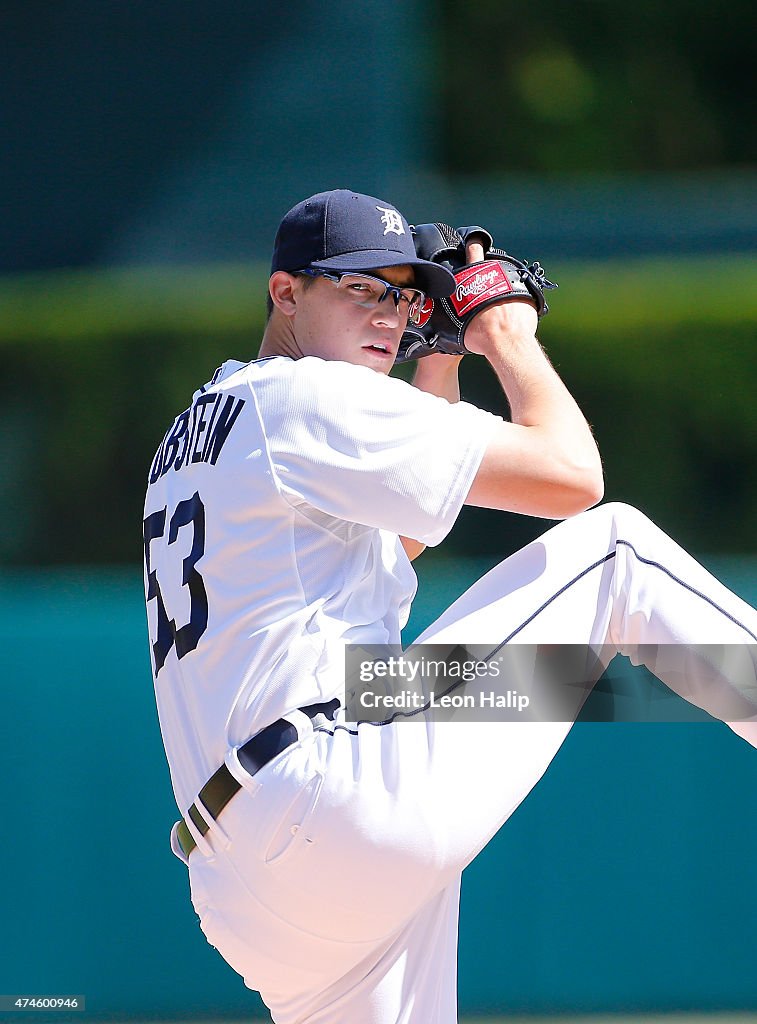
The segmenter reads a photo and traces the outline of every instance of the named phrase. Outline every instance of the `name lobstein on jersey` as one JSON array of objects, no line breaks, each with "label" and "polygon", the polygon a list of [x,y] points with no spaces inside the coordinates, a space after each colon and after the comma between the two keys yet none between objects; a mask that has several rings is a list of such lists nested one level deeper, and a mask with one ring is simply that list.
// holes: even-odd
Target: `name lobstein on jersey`
[{"label": "name lobstein on jersey", "polygon": [[149,483],[154,483],[171,469],[178,470],[191,463],[206,463],[214,465],[245,403],[244,399],[220,393],[202,394],[190,408],[180,414],[166,434],[154,458],[149,475]]}]

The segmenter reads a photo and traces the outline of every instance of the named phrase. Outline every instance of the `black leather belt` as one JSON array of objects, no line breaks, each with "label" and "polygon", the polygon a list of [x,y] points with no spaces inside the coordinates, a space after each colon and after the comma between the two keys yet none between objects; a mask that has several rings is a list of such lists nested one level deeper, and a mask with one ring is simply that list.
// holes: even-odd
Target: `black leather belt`
[{"label": "black leather belt", "polygon": [[[239,762],[249,775],[253,775],[299,738],[297,730],[288,720],[279,719],[257,734],[237,751]],[[213,820],[217,819],[221,812],[242,786],[223,763],[199,792],[199,799],[206,812]],[[339,706],[339,701],[335,699],[329,702],[307,706],[300,710],[312,720],[321,713],[332,721]],[[177,827],[177,840],[187,858],[197,844],[184,818]],[[209,824],[194,802],[186,813],[203,837],[209,830]]]}]

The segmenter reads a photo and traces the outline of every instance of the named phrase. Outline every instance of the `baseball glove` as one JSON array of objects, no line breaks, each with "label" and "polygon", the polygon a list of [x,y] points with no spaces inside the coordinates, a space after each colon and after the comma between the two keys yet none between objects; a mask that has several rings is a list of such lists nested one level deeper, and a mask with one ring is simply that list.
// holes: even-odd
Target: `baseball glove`
[{"label": "baseball glove", "polygon": [[[418,257],[439,263],[452,271],[456,280],[456,290],[447,298],[426,300],[417,324],[407,324],[395,363],[401,363],[435,353],[455,355],[465,354],[464,335],[470,321],[487,306],[511,299],[529,300],[536,307],[539,318],[549,312],[543,289],[553,289],[558,286],[547,279],[539,262],[528,264],[493,246],[493,240],[489,232],[478,226],[468,226],[455,229],[443,223],[430,223],[411,227]],[[485,261],[466,264],[466,244],[474,235],[483,244]]]}]

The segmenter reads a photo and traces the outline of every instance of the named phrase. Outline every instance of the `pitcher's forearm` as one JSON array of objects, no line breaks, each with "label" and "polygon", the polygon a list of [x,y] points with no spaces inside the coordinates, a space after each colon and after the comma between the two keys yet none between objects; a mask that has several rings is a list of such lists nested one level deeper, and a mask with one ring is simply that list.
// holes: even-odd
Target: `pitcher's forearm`
[{"label": "pitcher's forearm", "polygon": [[417,362],[412,382],[419,390],[444,398],[449,402],[453,404],[460,400],[458,369],[462,357],[442,354],[425,356]]}]

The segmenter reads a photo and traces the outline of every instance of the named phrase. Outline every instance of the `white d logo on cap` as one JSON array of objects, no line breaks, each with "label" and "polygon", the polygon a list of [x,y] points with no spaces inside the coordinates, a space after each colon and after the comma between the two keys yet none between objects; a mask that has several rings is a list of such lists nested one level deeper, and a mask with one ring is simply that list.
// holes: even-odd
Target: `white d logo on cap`
[{"label": "white d logo on cap", "polygon": [[384,214],[381,219],[382,222],[385,226],[384,235],[393,232],[400,236],[405,233],[400,214],[395,210],[378,206],[375,208]]}]

